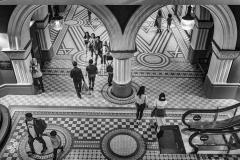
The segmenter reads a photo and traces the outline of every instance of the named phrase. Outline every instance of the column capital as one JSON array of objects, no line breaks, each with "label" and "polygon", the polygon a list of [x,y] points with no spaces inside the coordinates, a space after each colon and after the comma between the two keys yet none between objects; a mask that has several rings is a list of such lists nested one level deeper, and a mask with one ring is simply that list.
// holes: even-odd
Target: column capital
[{"label": "column capital", "polygon": [[24,48],[25,49],[17,50],[10,50],[2,51],[7,54],[11,60],[23,60],[27,59],[29,55],[31,52],[32,43],[30,40],[28,43]]},{"label": "column capital", "polygon": [[213,22],[212,21],[200,20],[196,18],[195,23],[196,21],[195,26],[199,29],[209,29],[213,26]]},{"label": "column capital", "polygon": [[220,49],[220,47],[216,44],[217,43],[213,41],[212,44],[213,53],[215,54],[218,59],[223,60],[231,60],[235,59],[239,56],[240,52],[240,51],[232,50],[228,50]]},{"label": "column capital", "polygon": [[128,59],[134,56],[134,53],[138,52],[135,50],[111,50],[110,52],[113,57],[120,60]]}]

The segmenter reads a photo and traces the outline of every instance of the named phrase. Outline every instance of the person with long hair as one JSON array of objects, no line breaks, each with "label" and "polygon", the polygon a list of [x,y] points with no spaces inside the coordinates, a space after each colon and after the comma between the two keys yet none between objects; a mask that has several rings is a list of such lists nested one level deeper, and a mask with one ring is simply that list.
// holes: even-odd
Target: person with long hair
[{"label": "person with long hair", "polygon": [[135,96],[135,103],[137,111],[136,114],[136,119],[137,123],[142,119],[143,113],[144,110],[147,105],[147,95],[145,93],[145,86],[141,86],[138,91],[136,95]]},{"label": "person with long hair", "polygon": [[154,124],[156,128],[157,134],[158,132],[161,136],[163,134],[161,130],[161,126],[163,125],[163,119],[165,115],[165,111],[164,107],[166,106],[168,102],[167,101],[164,93],[160,93],[160,94],[158,98],[159,99],[155,99],[154,104],[154,109],[155,111],[152,116],[155,117],[155,122]]},{"label": "person with long hair", "polygon": [[161,31],[162,18],[163,18],[162,14],[161,9],[159,9],[156,17],[154,26],[158,27],[157,28],[157,33],[160,33],[161,35],[162,29]]},{"label": "person with long hair", "polygon": [[84,35],[83,39],[84,37],[84,41],[86,49],[86,55],[89,49],[89,41],[90,37],[89,32],[85,32]]},{"label": "person with long hair", "polygon": [[89,41],[89,50],[91,53],[91,58],[93,58],[93,52],[96,52],[94,51],[95,41],[96,37],[94,33],[92,33],[90,38]]}]

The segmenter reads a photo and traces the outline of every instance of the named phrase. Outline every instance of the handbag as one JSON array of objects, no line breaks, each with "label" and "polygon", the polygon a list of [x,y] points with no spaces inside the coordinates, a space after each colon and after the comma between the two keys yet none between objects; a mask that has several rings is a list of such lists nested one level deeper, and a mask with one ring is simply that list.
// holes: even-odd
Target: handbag
[{"label": "handbag", "polygon": [[82,93],[86,94],[90,94],[89,88],[87,84],[86,83],[85,81],[82,86]]},{"label": "handbag", "polygon": [[156,106],[151,113],[151,117],[165,117],[166,113],[165,109],[158,109]]}]

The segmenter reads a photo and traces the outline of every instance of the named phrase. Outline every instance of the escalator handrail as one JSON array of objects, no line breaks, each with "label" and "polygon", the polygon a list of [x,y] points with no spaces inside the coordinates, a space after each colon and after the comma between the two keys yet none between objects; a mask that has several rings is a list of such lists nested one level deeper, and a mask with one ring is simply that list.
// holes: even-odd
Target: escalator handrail
[{"label": "escalator handrail", "polygon": [[212,113],[223,112],[236,108],[240,106],[240,103],[236,103],[238,104],[234,104],[234,105],[219,109],[220,108],[214,109],[192,109],[185,112],[182,116],[182,120],[183,124],[187,126],[189,128],[191,128],[189,124],[187,124],[186,119],[186,118],[189,114],[196,113]]},{"label": "escalator handrail", "polygon": [[208,131],[204,130],[206,131],[197,131],[192,134],[189,138],[189,144],[194,150],[195,155],[198,151],[200,149],[195,145],[192,143],[192,140],[197,136],[201,134],[209,135],[220,134],[232,133],[230,134],[234,133],[238,133],[240,130],[240,128],[239,128],[235,130],[227,130],[223,131],[225,130]]}]

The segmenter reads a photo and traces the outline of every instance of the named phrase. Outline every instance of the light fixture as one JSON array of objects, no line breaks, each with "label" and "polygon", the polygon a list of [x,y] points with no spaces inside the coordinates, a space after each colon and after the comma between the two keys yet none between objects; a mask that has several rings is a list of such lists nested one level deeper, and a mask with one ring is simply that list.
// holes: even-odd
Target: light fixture
[{"label": "light fixture", "polygon": [[195,17],[191,16],[191,10],[192,8],[190,4],[188,7],[187,14],[186,15],[182,17],[181,24],[182,28],[185,30],[189,30],[193,29],[195,22],[194,18]]},{"label": "light fixture", "polygon": [[62,29],[63,28],[64,20],[63,22],[63,17],[59,15],[59,9],[58,11],[57,6],[55,6],[54,9],[54,15],[51,20],[50,23],[51,28],[53,28],[53,29],[58,31]]}]

